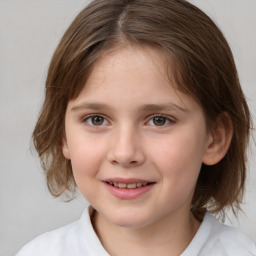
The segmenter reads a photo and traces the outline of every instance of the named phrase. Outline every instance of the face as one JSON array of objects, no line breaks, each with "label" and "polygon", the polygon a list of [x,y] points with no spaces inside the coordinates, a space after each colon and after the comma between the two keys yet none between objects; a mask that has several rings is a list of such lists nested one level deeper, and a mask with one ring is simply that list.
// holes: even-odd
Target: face
[{"label": "face", "polygon": [[83,90],[77,98],[69,102],[66,113],[65,122],[65,128],[66,136],[63,143],[63,153],[66,158],[71,160],[75,180],[79,189],[84,196],[103,218],[115,225],[127,227],[143,227],[160,221],[167,217],[188,214],[196,182],[211,137],[207,133],[205,119],[202,108],[189,96],[176,91],[164,73],[158,70],[164,70],[164,65],[160,54],[156,51],[151,49],[143,50],[135,48],[125,48],[114,51],[103,57],[98,61]]}]

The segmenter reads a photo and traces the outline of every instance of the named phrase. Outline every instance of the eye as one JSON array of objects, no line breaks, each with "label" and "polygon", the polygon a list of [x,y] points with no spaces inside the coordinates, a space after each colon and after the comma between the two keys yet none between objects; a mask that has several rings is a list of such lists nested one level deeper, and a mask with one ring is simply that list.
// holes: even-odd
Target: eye
[{"label": "eye", "polygon": [[167,117],[161,115],[157,115],[153,117],[149,120],[148,124],[150,125],[157,126],[164,126],[169,124],[175,121],[173,121],[173,120]]},{"label": "eye", "polygon": [[108,124],[108,122],[103,116],[99,115],[91,115],[89,116],[84,119],[83,118],[83,122],[85,122],[89,124],[91,126],[102,126]]}]

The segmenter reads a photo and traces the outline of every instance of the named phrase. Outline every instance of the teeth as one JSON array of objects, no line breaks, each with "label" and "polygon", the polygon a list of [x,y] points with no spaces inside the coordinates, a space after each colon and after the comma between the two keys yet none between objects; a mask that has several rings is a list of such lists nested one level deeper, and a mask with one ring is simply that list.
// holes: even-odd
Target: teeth
[{"label": "teeth", "polygon": [[133,189],[137,187],[138,188],[144,186],[145,186],[149,183],[132,183],[128,184],[122,183],[112,182],[108,182],[109,184],[119,188],[125,189],[123,188],[132,189]]},{"label": "teeth", "polygon": [[118,183],[118,187],[121,188],[126,188],[128,186],[126,184],[122,183]]},{"label": "teeth", "polygon": [[133,184],[127,184],[127,188],[130,189],[136,188],[136,184],[135,183]]}]

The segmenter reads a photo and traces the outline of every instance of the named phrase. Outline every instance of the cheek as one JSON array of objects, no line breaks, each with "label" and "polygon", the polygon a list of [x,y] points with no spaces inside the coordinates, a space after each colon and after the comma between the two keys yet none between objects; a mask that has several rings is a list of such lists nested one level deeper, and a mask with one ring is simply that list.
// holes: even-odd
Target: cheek
[{"label": "cheek", "polygon": [[95,141],[88,138],[83,139],[79,138],[78,140],[74,140],[69,146],[69,149],[72,167],[75,179],[78,178],[83,178],[91,176],[94,176],[98,171],[105,154],[103,153],[105,152],[104,143],[95,143]]},{"label": "cheek", "polygon": [[97,190],[97,186],[96,182],[98,181],[97,177],[102,161],[104,155],[103,153],[104,149],[100,146],[98,146],[94,143],[90,143],[90,140],[86,140],[86,142],[73,145],[70,150],[71,154],[71,161],[72,169],[75,181],[78,188],[83,195],[90,203],[98,192]]},{"label": "cheek", "polygon": [[196,140],[184,136],[180,137],[177,135],[174,139],[166,141],[166,146],[162,145],[162,149],[155,153],[154,156],[155,163],[154,163],[162,177],[162,190],[165,194],[165,198],[169,203],[169,208],[176,207],[180,207],[186,202],[188,203],[185,205],[190,205],[194,192],[194,190],[201,167],[202,161],[202,151],[199,146]]},{"label": "cheek", "polygon": [[161,171],[162,176],[166,177],[170,184],[170,181],[178,187],[181,186],[194,186],[196,182],[201,167],[203,154],[203,143],[199,136],[188,134],[187,136],[181,133],[174,136],[164,141],[162,145],[158,145],[157,149],[158,151],[153,153],[152,156]]}]

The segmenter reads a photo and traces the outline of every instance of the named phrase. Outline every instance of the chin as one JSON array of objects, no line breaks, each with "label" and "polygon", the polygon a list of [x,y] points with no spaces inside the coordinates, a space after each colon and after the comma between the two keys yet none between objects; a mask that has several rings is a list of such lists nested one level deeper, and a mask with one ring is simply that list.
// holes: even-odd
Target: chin
[{"label": "chin", "polygon": [[133,215],[135,214],[130,215],[126,213],[127,214],[119,215],[119,214],[115,216],[112,215],[108,220],[109,221],[115,225],[120,227],[129,228],[142,228],[149,225],[151,223],[151,219],[147,216],[143,216],[140,214]]}]

